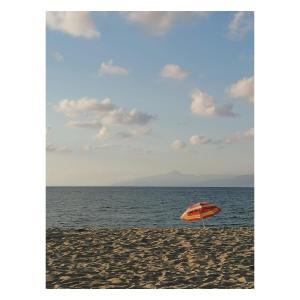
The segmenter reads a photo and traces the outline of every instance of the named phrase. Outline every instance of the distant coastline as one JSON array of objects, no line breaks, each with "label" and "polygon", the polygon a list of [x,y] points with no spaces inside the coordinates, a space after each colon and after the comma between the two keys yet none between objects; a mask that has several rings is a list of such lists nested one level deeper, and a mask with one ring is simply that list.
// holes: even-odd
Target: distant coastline
[{"label": "distant coastline", "polygon": [[123,181],[118,182],[107,185],[108,184],[100,185],[102,184],[80,185],[47,185],[47,187],[114,187],[166,187],[196,188],[200,187],[207,188],[213,187],[218,188],[227,187],[231,188],[250,187],[254,188],[254,175],[252,174],[231,176],[232,175],[198,175],[186,174],[176,171],[174,171],[169,173],[150,176]]},{"label": "distant coastline", "polygon": [[230,175],[200,175],[184,174],[178,171],[174,171],[169,173],[157,175],[134,179],[116,183],[111,186],[127,186],[144,187],[148,186],[155,187],[254,187],[254,175],[250,174],[244,175],[228,176]]}]

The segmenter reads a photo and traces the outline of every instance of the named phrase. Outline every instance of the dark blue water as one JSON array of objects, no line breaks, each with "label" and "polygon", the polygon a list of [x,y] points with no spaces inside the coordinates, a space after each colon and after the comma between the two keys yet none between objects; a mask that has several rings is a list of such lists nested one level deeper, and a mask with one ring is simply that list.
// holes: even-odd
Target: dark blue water
[{"label": "dark blue water", "polygon": [[47,217],[47,227],[85,227],[87,226],[98,227],[197,227],[202,224],[198,222],[185,223],[179,219],[184,210],[193,203],[205,201],[211,202],[219,206],[222,210],[219,214],[205,220],[207,225],[220,226],[253,226],[254,212],[254,188],[216,188],[146,187],[47,187],[46,197]]}]

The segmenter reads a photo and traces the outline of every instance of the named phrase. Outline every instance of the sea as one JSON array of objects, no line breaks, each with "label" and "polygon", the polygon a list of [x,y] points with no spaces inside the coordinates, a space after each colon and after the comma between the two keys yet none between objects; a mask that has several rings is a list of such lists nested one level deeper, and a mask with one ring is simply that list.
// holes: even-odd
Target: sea
[{"label": "sea", "polygon": [[246,187],[219,187],[132,187],[46,187],[46,227],[69,228],[100,227],[112,228],[151,227],[197,227],[202,226],[202,221],[188,222],[180,220],[180,215],[185,211],[187,207],[194,203],[206,201],[215,204],[222,209],[220,213],[204,220],[206,226],[236,227],[243,226],[254,227],[254,188]]}]

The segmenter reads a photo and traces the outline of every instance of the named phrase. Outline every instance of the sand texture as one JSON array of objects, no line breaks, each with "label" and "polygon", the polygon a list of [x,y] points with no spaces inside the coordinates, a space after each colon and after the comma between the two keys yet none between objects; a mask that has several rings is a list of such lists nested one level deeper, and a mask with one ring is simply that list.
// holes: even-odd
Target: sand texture
[{"label": "sand texture", "polygon": [[254,233],[252,228],[202,228],[197,229],[185,228],[150,228],[111,229],[103,228],[77,229],[47,229],[46,258],[46,288],[53,288],[254,288]]}]

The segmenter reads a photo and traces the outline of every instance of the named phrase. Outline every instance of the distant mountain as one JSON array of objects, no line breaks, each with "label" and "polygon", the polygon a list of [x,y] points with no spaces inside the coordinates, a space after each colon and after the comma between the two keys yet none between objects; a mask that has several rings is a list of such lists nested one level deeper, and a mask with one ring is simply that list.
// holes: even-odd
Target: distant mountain
[{"label": "distant mountain", "polygon": [[177,171],[175,171],[165,174],[157,175],[135,179],[114,184],[114,186],[162,186],[174,187],[178,186],[183,187],[254,187],[254,176],[252,175],[229,176],[223,175],[200,175],[184,174]]},{"label": "distant mountain", "polygon": [[252,175],[239,175],[241,176],[230,177],[222,179],[219,179],[209,180],[201,183],[201,186],[212,187],[253,187],[254,185],[254,176]]}]

